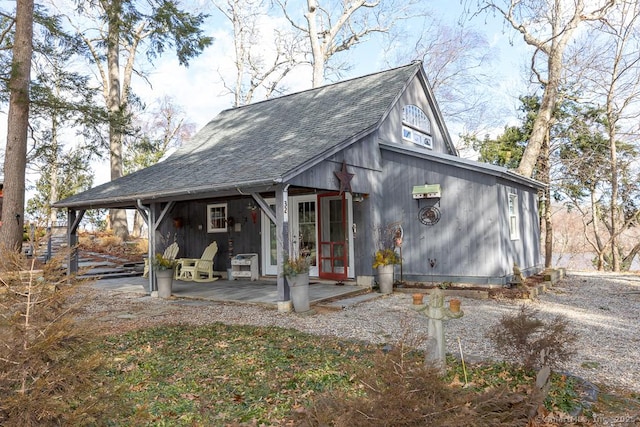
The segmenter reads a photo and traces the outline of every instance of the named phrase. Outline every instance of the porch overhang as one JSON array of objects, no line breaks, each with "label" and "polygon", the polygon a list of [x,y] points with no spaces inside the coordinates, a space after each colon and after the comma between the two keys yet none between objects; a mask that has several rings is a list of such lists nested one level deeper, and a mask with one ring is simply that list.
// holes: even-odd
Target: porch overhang
[{"label": "porch overhang", "polygon": [[224,184],[196,188],[170,189],[160,192],[155,191],[146,193],[142,193],[128,194],[118,197],[109,196],[89,198],[80,200],[74,200],[73,196],[68,199],[60,201],[54,203],[53,206],[57,208],[80,209],[102,209],[115,208],[136,209],[139,201],[143,204],[174,202],[202,199],[230,197],[255,193],[274,191],[277,183],[272,180],[267,181],[262,181]]}]

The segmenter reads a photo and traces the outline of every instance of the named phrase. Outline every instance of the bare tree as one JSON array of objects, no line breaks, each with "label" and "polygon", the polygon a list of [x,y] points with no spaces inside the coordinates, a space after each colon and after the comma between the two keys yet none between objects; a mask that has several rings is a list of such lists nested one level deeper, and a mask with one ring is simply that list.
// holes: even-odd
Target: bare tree
[{"label": "bare tree", "polygon": [[[150,166],[158,162],[172,150],[181,146],[183,142],[188,141],[195,132],[195,124],[185,120],[185,112],[175,104],[172,98],[165,96],[157,101],[153,108],[136,124],[140,127],[138,132],[125,138],[125,154],[124,167],[127,174]],[[133,235],[137,237],[141,236],[144,223],[137,210],[134,215]]]},{"label": "bare tree", "polygon": [[177,148],[190,139],[195,132],[195,123],[186,121],[184,110],[176,104],[173,98],[166,96],[155,102],[150,110],[137,115],[142,118],[135,123],[139,126],[138,131],[125,139],[126,158],[124,164],[126,173],[131,173],[150,166],[158,162],[172,150]]},{"label": "bare tree", "polygon": [[565,50],[574,37],[577,29],[583,22],[601,20],[618,0],[598,0],[592,9],[588,9],[585,0],[576,0],[572,2],[566,2],[559,0],[547,0],[543,1],[531,0],[506,0],[502,1],[478,0],[479,12],[494,12],[502,16],[508,25],[520,33],[526,43],[535,49],[531,61],[531,69],[537,81],[544,86],[541,104],[530,138],[517,171],[524,176],[531,177],[553,119],[553,113],[561,84],[563,72],[566,68],[565,59]]},{"label": "bare tree", "polygon": [[[262,91],[261,95],[266,99],[270,97],[275,93],[280,93],[285,89],[280,86],[282,81],[300,61],[302,56],[299,37],[292,33],[269,25],[264,25],[267,21],[275,26],[278,21],[269,16],[269,10],[262,0],[212,0],[215,6],[232,25],[233,33],[235,77],[232,84],[227,83],[223,77],[223,83],[226,89],[234,95],[234,107],[251,103],[258,90]],[[265,46],[269,46],[268,51],[264,50]]]},{"label": "bare tree", "polygon": [[[624,185],[633,175],[632,165],[638,163],[638,139],[640,132],[638,121],[640,114],[640,57],[638,53],[640,46],[640,5],[636,2],[622,2],[613,9],[608,19],[593,29],[588,40],[589,51],[584,60],[575,65],[584,70],[580,81],[586,101],[600,108],[603,116],[602,121],[603,138],[608,144],[608,202],[601,219],[604,226],[600,231],[603,249],[609,247],[611,255],[607,261],[613,271],[621,271],[621,257],[625,258],[621,236],[626,231],[640,222],[640,210],[632,203],[628,202],[638,195],[632,190],[634,186]],[[640,244],[632,245],[631,252],[640,250]]]},{"label": "bare tree", "polygon": [[[411,60],[419,59],[423,60],[424,68],[441,110],[450,124],[454,122],[465,126],[468,131],[473,132],[483,126],[493,124],[504,117],[496,108],[488,108],[491,98],[491,87],[495,85],[496,74],[486,72],[495,55],[484,35],[469,26],[445,24],[440,18],[429,16],[424,18],[421,30],[409,33],[401,32],[393,37],[387,51],[391,66],[406,63]],[[413,35],[418,34],[417,40]]]},{"label": "bare tree", "polygon": [[413,0],[403,1],[387,0],[347,0],[343,1],[327,0],[308,0],[303,23],[301,17],[291,13],[288,0],[276,0],[281,7],[288,21],[309,40],[309,62],[312,67],[312,84],[314,88],[322,85],[331,58],[338,53],[346,51],[354,46],[363,42],[370,36],[376,33],[388,33],[396,22],[403,19],[419,15],[415,7],[420,2]]},{"label": "bare tree", "polygon": [[7,249],[21,250],[24,217],[26,163],[27,141],[29,113],[29,91],[33,35],[34,0],[17,1],[11,74],[9,80],[10,99],[9,104],[7,138],[4,165],[5,181],[3,191],[2,217],[3,223],[0,232],[0,245]]}]

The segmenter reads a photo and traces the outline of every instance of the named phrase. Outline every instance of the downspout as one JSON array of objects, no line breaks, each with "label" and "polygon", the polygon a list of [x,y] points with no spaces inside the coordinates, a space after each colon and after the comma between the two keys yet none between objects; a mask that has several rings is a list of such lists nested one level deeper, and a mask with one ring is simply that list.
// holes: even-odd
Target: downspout
[{"label": "downspout", "polygon": [[[153,258],[151,249],[152,247],[152,235],[155,235],[155,230],[152,230],[152,226],[150,224],[150,208],[143,205],[140,199],[136,199],[136,204],[138,208],[146,212],[146,218],[148,233],[148,264],[149,268],[148,277],[149,283],[148,288],[150,293],[153,289],[153,286],[155,275],[152,262]],[[155,248],[155,241],[154,246]]]}]

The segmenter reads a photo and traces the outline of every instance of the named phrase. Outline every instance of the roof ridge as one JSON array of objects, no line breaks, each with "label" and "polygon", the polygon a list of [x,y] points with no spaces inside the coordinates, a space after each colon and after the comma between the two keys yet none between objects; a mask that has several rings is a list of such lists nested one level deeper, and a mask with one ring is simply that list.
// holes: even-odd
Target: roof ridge
[{"label": "roof ridge", "polygon": [[394,72],[404,68],[414,67],[418,66],[422,67],[422,60],[415,60],[409,63],[392,68],[369,73],[364,75],[353,77],[346,80],[342,80],[335,82],[324,84],[318,87],[306,89],[290,93],[275,97],[254,102],[251,103],[225,109],[220,112],[222,113],[230,111],[235,111],[272,101],[281,100],[288,97],[299,95],[315,91],[323,90],[337,85],[348,84],[358,80],[371,77],[375,75],[384,74]]}]

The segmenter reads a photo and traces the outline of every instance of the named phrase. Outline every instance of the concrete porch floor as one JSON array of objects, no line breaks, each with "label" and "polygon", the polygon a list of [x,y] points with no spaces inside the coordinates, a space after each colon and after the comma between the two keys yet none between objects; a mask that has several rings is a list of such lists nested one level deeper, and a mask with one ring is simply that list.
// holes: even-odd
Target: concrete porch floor
[{"label": "concrete porch floor", "polygon": [[[216,281],[207,283],[190,282],[173,280],[172,297],[222,302],[248,303],[265,305],[277,308],[278,298],[275,278],[261,278],[257,281],[235,280],[226,280],[220,279]],[[314,305],[329,300],[349,297],[359,293],[366,292],[370,289],[347,282],[343,285],[336,285],[336,282],[311,279],[309,290],[310,305]],[[130,292],[147,294],[145,287],[148,283],[148,279],[141,276],[105,278],[94,281],[92,286],[98,289],[113,291]]]}]

